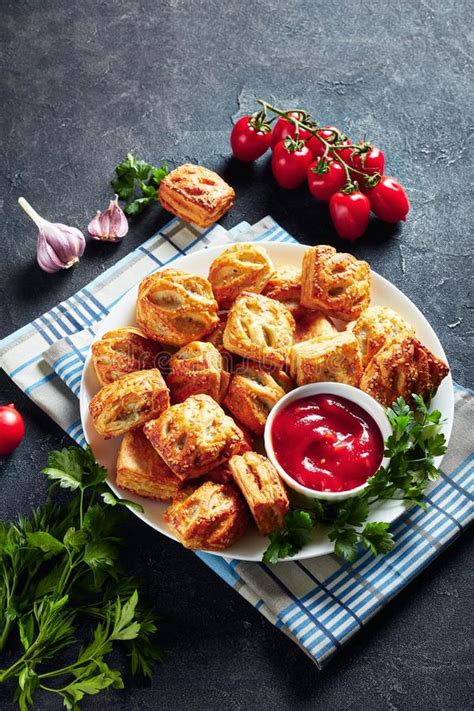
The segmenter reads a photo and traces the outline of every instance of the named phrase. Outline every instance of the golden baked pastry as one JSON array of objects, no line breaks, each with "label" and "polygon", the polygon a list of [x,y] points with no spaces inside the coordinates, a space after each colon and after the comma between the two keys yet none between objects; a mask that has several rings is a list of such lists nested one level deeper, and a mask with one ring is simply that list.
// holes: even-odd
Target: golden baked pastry
[{"label": "golden baked pastry", "polygon": [[283,370],[265,368],[255,363],[247,362],[237,367],[232,377],[225,399],[224,404],[236,418],[257,435],[263,434],[268,414],[276,403],[288,392],[295,387],[290,377]]},{"label": "golden baked pastry", "polygon": [[183,347],[169,359],[170,373],[167,380],[173,402],[182,402],[192,395],[205,393],[218,402],[222,401],[228,386],[230,377],[229,373],[224,369],[222,356],[216,348],[209,342],[193,341]]},{"label": "golden baked pastry", "polygon": [[192,549],[221,550],[228,548],[244,534],[248,524],[248,514],[245,504],[234,484],[221,484],[208,481],[197,487],[188,486],[177,495],[165,514],[165,519],[174,535],[184,547]]},{"label": "golden baked pastry", "polygon": [[362,365],[364,369],[373,357],[382,347],[403,335],[415,335],[414,330],[398,313],[385,306],[372,306],[363,311],[357,320],[349,325],[348,327],[358,339],[361,353]]},{"label": "golden baked pastry", "polygon": [[252,513],[259,531],[262,535],[266,536],[283,527],[285,516],[289,509],[289,500],[284,486],[275,468],[267,458],[254,452],[248,452],[240,456],[234,456],[230,459],[229,464],[235,482],[242,492]]},{"label": "golden baked pastry", "polygon": [[273,264],[264,248],[252,243],[238,243],[230,246],[214,259],[211,264],[208,277],[217,300],[221,309],[229,309],[239,294],[244,291],[260,293],[267,283],[274,270]]},{"label": "golden baked pastry", "polygon": [[176,475],[182,480],[201,476],[227,460],[234,454],[246,449],[244,436],[241,430],[235,423],[209,395],[201,394],[192,396],[183,402],[172,406],[157,419],[148,422],[144,429],[145,434],[156,450]]},{"label": "golden baked pastry", "polygon": [[199,340],[211,332],[218,325],[217,303],[213,295],[211,285],[205,278],[172,269],[166,269],[147,276],[140,284],[136,309],[137,322],[148,336],[167,345],[182,346],[194,340]]},{"label": "golden baked pastry", "polygon": [[437,389],[442,381],[449,374],[449,368],[445,362],[438,358],[416,338],[412,336],[403,336],[394,341],[390,342],[377,352],[369,363],[362,376],[360,383],[360,388],[372,396],[381,404],[386,407],[390,406],[397,397],[402,396],[410,404],[412,394],[419,394],[425,397]]},{"label": "golden baked pastry", "polygon": [[299,385],[315,382],[333,381],[357,386],[362,372],[359,348],[357,338],[350,332],[345,331],[328,337],[322,337],[295,344],[290,351],[289,361],[291,374]]},{"label": "golden baked pastry", "polygon": [[139,329],[131,327],[122,327],[106,333],[98,340],[94,342],[91,347],[93,365],[98,379],[101,385],[106,385],[129,373],[144,369],[152,369],[156,367],[160,351],[159,343],[150,339]]},{"label": "golden baked pastry", "polygon": [[320,245],[309,248],[305,253],[303,259],[301,305],[311,309],[319,309],[330,315],[345,321],[355,320],[369,306],[371,295],[371,275],[370,268],[367,262],[358,260],[351,254],[337,252],[333,247],[326,245]]},{"label": "golden baked pastry", "polygon": [[304,309],[303,313],[296,318],[296,324],[294,336],[294,343],[297,343],[321,337],[332,336],[338,332],[329,318],[320,311],[312,311]]},{"label": "golden baked pastry", "polygon": [[117,460],[116,475],[116,485],[141,496],[158,500],[171,500],[177,493],[181,486],[181,480],[172,472],[149,442],[141,429],[135,429],[125,434],[121,443]]},{"label": "golden baked pastry", "polygon": [[285,264],[277,267],[262,292],[263,295],[281,302],[285,305],[295,318],[305,309],[300,305],[301,293],[301,269],[293,265]]},{"label": "golden baked pastry", "polygon": [[230,310],[223,338],[224,345],[227,350],[265,365],[281,368],[284,364],[293,340],[294,320],[290,312],[279,302],[261,295],[245,292],[239,296]]},{"label": "golden baked pastry", "polygon": [[235,196],[234,190],[216,173],[202,166],[185,164],[172,171],[161,181],[158,192],[158,198],[165,209],[187,222],[194,223],[201,227],[207,227],[217,221],[232,207]]},{"label": "golden baked pastry", "polygon": [[149,420],[158,417],[169,405],[169,392],[161,373],[158,369],[135,371],[109,384],[103,386],[90,402],[89,408],[95,429],[102,436],[106,438],[119,436],[132,429],[140,426]]}]

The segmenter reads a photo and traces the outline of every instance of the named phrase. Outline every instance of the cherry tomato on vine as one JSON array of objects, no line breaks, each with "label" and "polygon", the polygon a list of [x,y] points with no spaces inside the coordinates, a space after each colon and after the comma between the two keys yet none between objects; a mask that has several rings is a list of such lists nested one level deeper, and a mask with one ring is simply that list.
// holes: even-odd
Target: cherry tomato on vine
[{"label": "cherry tomato on vine", "polygon": [[349,193],[340,191],[332,195],[329,204],[329,208],[332,221],[337,232],[340,237],[351,241],[359,238],[366,231],[369,221],[370,205],[369,200],[364,194],[357,190]]},{"label": "cherry tomato on vine", "polygon": [[369,175],[373,175],[376,173],[383,175],[385,160],[383,152],[375,146],[369,146],[367,143],[367,149],[358,153],[357,149],[353,150],[350,160],[350,164],[356,169]]},{"label": "cherry tomato on vine", "polygon": [[237,121],[232,130],[230,140],[233,153],[238,160],[245,162],[252,162],[264,154],[270,146],[272,139],[272,131],[268,125],[258,119],[258,117],[244,116]]},{"label": "cherry tomato on vine", "polygon": [[308,147],[300,142],[297,144],[288,139],[279,143],[274,147],[272,157],[272,171],[275,178],[279,185],[286,189],[292,189],[296,188],[304,182],[306,178],[308,168],[313,159],[312,154]]},{"label": "cherry tomato on vine", "polygon": [[406,194],[400,183],[392,177],[383,176],[374,188],[366,188],[364,192],[367,196],[370,202],[370,206],[372,210],[378,218],[386,222],[393,223],[400,221],[405,221],[408,213],[410,209],[410,205]]},{"label": "cherry tomato on vine", "polygon": [[328,202],[333,194],[340,190],[345,184],[347,180],[346,172],[343,166],[336,160],[319,158],[309,166],[307,176],[309,189],[313,196],[323,201]]},{"label": "cherry tomato on vine", "polygon": [[[280,117],[273,128],[271,144],[272,149],[281,141],[288,137],[294,138],[295,134],[295,125],[290,121],[283,117]],[[310,132],[304,129],[299,129],[299,137],[301,140],[305,140],[311,135]],[[290,115],[297,119],[302,120],[302,115],[297,112],[290,112]]]},{"label": "cherry tomato on vine", "polygon": [[6,456],[12,453],[19,445],[23,438],[25,429],[24,422],[22,417],[13,404],[5,406],[0,406],[0,456]]},{"label": "cherry tomato on vine", "polygon": [[[334,132],[336,132],[340,134],[342,138],[342,142],[348,145],[350,144],[350,140],[337,127],[331,126],[327,126],[318,130],[317,134],[321,136],[324,140],[330,143],[334,143],[336,140],[336,136]],[[326,148],[325,144],[315,136],[313,136],[309,139],[307,144],[313,154],[314,158],[317,158],[324,155]],[[346,160],[339,149],[339,154]]]}]

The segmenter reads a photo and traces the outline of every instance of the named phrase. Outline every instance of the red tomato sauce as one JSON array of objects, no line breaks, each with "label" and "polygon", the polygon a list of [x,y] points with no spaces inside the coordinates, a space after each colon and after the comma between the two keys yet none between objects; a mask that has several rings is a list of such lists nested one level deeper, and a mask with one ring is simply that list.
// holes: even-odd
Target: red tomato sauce
[{"label": "red tomato sauce", "polygon": [[271,433],[274,452],[281,467],[297,482],[313,490],[329,492],[347,491],[361,485],[378,470],[383,458],[384,443],[380,430],[373,418],[360,406],[343,397],[326,394],[315,394],[290,403],[276,414]]}]

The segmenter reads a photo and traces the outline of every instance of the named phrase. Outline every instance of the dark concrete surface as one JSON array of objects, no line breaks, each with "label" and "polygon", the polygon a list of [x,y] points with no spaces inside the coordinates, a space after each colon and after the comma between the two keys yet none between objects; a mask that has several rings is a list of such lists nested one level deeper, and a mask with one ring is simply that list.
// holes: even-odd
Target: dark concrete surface
[{"label": "dark concrete surface", "polygon": [[[157,164],[164,157],[174,166],[186,161],[200,162],[221,172],[237,189],[236,207],[222,221],[228,227],[243,219],[253,222],[269,213],[304,243],[328,242],[341,247],[330,225],[326,209],[313,202],[304,188],[291,194],[276,188],[264,158],[254,168],[239,166],[229,158],[228,136],[233,116],[253,108],[255,96],[308,107],[324,123],[335,123],[356,139],[366,135],[386,151],[388,170],[406,185],[413,207],[408,220],[400,229],[374,222],[353,251],[401,288],[421,308],[440,336],[457,382],[473,385],[472,263],[469,134],[472,129],[472,48],[468,40],[470,0],[315,2],[164,0],[125,1],[1,0],[2,71],[1,116],[4,151],[0,167],[1,224],[0,295],[0,337],[7,335],[79,289],[164,224],[168,217],[157,205],[135,224],[121,245],[90,244],[78,269],[52,276],[41,273],[35,263],[35,229],[15,204],[22,194],[46,217],[85,228],[96,209],[106,207],[113,168],[129,149]],[[151,709],[468,709],[472,704],[471,532],[460,539],[362,631],[327,669],[319,673],[307,657],[192,555],[129,517],[130,568],[144,575],[162,619],[160,625],[165,659],[151,685],[141,687],[130,680],[125,691],[92,697],[82,708]],[[10,518],[45,499],[46,483],[38,474],[48,452],[68,439],[1,374],[0,402],[14,401],[26,417],[27,437],[20,449],[0,467],[0,518]],[[0,688],[0,709],[12,707]],[[42,699],[39,709],[56,708]]]}]

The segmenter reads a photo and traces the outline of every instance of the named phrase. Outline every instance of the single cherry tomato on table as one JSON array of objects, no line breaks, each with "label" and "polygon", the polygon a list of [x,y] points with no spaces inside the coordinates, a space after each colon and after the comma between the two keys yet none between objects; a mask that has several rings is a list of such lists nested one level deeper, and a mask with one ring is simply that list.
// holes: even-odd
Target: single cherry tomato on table
[{"label": "single cherry tomato on table", "polygon": [[4,457],[12,453],[19,445],[23,438],[25,429],[24,422],[22,417],[13,404],[5,406],[0,406],[0,456]]},{"label": "single cherry tomato on table", "polygon": [[272,171],[275,178],[279,185],[286,189],[294,189],[301,185],[306,179],[308,167],[312,161],[312,153],[302,141],[294,141],[288,137],[276,145],[273,150],[272,159]]},{"label": "single cherry tomato on table", "polygon": [[[287,136],[294,138],[296,133],[294,124],[284,117],[280,117],[273,128],[271,144],[272,149],[280,142],[284,140]],[[305,140],[311,136],[310,132],[301,128],[299,130],[299,140]],[[305,117],[302,113],[294,111],[288,114],[292,116],[297,120],[304,121]]]},{"label": "single cherry tomato on table", "polygon": [[346,171],[342,165],[337,160],[329,159],[319,158],[309,166],[307,176],[309,189],[313,196],[322,201],[329,202],[331,196],[342,188],[347,181]]},{"label": "single cherry tomato on table", "polygon": [[401,184],[393,178],[388,176],[382,176],[381,180],[372,188],[366,188],[364,191],[370,202],[370,207],[377,217],[383,221],[391,223],[395,223],[399,221],[405,221],[408,213],[410,209],[410,205],[406,194]]},{"label": "single cherry tomato on table", "polygon": [[383,152],[378,148],[369,144],[361,144],[361,149],[353,149],[350,160],[350,164],[356,169],[370,175],[378,174],[383,175],[385,160]]},{"label": "single cherry tomato on table", "polygon": [[329,207],[331,218],[337,233],[340,237],[351,241],[357,239],[363,235],[367,228],[369,220],[370,207],[369,198],[354,187],[351,192],[340,191],[332,195],[329,203]]},{"label": "single cherry tomato on table", "polygon": [[258,114],[253,116],[245,116],[239,119],[232,129],[230,140],[233,153],[238,160],[245,162],[252,162],[264,154],[270,146],[272,138],[272,132],[270,127]]}]

